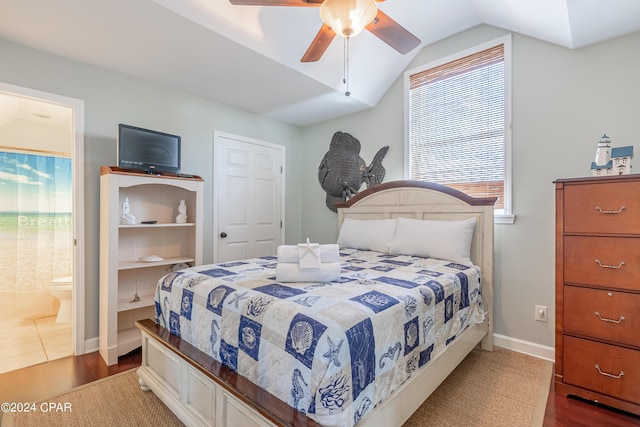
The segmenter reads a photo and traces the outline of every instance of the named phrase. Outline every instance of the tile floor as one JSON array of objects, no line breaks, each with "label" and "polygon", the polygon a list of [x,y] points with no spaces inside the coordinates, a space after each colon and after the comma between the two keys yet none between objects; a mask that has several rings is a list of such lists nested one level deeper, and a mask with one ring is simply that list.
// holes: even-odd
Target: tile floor
[{"label": "tile floor", "polygon": [[59,324],[55,323],[56,316],[30,320],[0,320],[0,373],[6,372],[72,355],[72,335],[71,324]]}]

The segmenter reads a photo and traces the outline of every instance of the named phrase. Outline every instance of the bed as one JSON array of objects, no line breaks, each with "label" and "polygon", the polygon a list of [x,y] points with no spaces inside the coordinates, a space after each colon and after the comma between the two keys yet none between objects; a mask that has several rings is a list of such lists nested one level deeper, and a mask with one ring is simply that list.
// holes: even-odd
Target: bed
[{"label": "bed", "polygon": [[[280,283],[275,280],[276,257],[267,257],[192,268],[168,274],[159,281],[156,297],[156,321],[146,320],[136,323],[142,332],[143,356],[138,374],[142,388],[153,391],[186,425],[244,426],[323,425],[341,426],[402,425],[476,345],[492,350],[493,199],[477,199],[440,185],[411,181],[399,181],[382,184],[362,192],[337,207],[341,241],[359,246],[360,240],[385,234],[383,229],[393,222],[395,236],[387,249],[340,246],[341,280],[329,283]],[[467,254],[457,259],[457,252],[443,260],[419,252],[431,243],[422,224],[445,226],[472,222],[463,229],[468,233]],[[364,224],[381,233],[342,233],[347,229],[355,231]],[[457,238],[437,242],[439,247],[458,249]]]}]

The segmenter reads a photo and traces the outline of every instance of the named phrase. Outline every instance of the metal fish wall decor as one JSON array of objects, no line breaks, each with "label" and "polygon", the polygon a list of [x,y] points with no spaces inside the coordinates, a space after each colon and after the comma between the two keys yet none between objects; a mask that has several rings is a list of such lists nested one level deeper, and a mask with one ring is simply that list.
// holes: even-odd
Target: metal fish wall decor
[{"label": "metal fish wall decor", "polygon": [[344,201],[358,193],[361,186],[364,182],[368,188],[382,183],[386,171],[382,165],[382,161],[390,146],[385,146],[378,151],[369,167],[360,156],[361,145],[358,139],[347,133],[341,132],[336,132],[331,139],[329,151],[325,154],[320,164],[318,172],[318,179],[322,188],[326,193],[326,205],[331,211],[338,212],[334,203]]}]

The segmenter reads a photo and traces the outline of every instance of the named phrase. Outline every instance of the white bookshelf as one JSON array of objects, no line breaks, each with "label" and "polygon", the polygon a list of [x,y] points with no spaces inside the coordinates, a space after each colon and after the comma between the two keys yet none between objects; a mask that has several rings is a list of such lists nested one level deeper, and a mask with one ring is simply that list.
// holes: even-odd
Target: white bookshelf
[{"label": "white bookshelf", "polygon": [[[203,180],[199,177],[187,178],[171,176],[142,174],[103,165],[100,180],[100,292],[99,351],[108,366],[116,364],[119,357],[141,346],[141,334],[134,324],[137,319],[154,318],[155,292],[158,280],[173,269],[176,264],[198,265],[202,263]],[[131,213],[135,216],[136,224],[120,225],[121,208],[125,197],[129,199]],[[175,219],[178,214],[178,203],[184,199],[187,207],[187,223],[176,223]],[[157,255],[163,259],[156,261],[143,261],[149,255]],[[153,224],[142,224],[141,221],[157,221]]]}]

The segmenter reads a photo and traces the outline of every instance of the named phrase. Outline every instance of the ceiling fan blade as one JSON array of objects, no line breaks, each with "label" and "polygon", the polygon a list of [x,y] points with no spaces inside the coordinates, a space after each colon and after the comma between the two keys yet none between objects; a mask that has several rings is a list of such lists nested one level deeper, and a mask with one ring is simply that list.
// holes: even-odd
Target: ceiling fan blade
[{"label": "ceiling fan blade", "polygon": [[403,55],[411,51],[421,43],[420,39],[419,39],[379,9],[378,10],[376,17],[370,24],[364,27],[369,31]]},{"label": "ceiling fan blade", "polygon": [[242,5],[265,6],[303,6],[315,7],[319,6],[325,0],[229,0],[231,4],[236,5]]},{"label": "ceiling fan blade", "polygon": [[305,53],[302,58],[300,62],[315,62],[319,60],[322,56],[326,50],[333,39],[335,38],[336,34],[327,24],[323,24],[321,28]]}]

